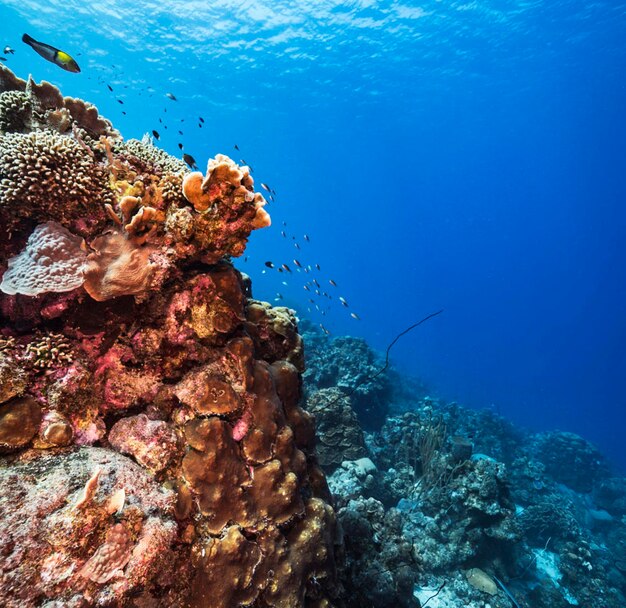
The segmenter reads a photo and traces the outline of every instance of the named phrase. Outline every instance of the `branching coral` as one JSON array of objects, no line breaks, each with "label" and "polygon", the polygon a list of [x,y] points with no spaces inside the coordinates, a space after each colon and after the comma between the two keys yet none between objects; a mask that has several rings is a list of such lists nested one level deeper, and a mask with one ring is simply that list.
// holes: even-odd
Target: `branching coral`
[{"label": "branching coral", "polygon": [[42,370],[66,366],[72,363],[73,359],[72,352],[72,347],[68,339],[61,334],[53,333],[48,333],[27,344],[23,358],[27,364],[37,369]]},{"label": "branching coral", "polygon": [[14,216],[53,220],[62,224],[86,215],[92,219],[103,219],[103,207],[112,197],[104,170],[91,156],[85,154],[83,147],[72,137],[48,131],[35,131],[27,134],[9,133],[0,136],[0,207],[10,208],[10,214]]}]

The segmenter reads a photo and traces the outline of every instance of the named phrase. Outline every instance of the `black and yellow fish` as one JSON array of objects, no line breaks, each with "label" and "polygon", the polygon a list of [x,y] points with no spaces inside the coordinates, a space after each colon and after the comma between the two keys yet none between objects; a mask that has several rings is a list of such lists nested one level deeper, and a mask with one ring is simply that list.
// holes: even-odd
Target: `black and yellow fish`
[{"label": "black and yellow fish", "polygon": [[22,37],[22,41],[33,48],[37,53],[45,59],[55,64],[59,67],[70,72],[77,73],[81,72],[80,68],[74,59],[68,54],[56,48],[44,43],[39,42],[25,33]]}]

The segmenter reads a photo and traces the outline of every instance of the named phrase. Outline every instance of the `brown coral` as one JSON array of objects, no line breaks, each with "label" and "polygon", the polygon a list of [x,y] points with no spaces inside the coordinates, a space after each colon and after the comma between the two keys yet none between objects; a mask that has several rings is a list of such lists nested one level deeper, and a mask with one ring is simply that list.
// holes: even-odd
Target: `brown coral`
[{"label": "brown coral", "polygon": [[0,450],[13,450],[24,446],[30,442],[37,432],[41,418],[41,409],[35,400],[30,397],[23,397],[13,399],[0,406]]},{"label": "brown coral", "polygon": [[[250,284],[224,257],[242,254],[251,231],[270,222],[248,170],[219,155],[209,162],[206,176],[195,176],[196,194],[182,187],[186,166],[147,141],[121,142],[89,104],[65,98],[50,83],[26,83],[0,68],[0,87],[11,113],[11,131],[0,135],[0,221],[8,237],[0,240],[0,267],[23,251],[37,223],[54,222],[60,233],[67,229],[80,245],[68,258],[83,259],[84,266],[64,271],[54,290],[0,295],[3,324],[0,334],[0,451],[8,453],[0,464],[0,525],[8,533],[0,538],[0,603],[10,608],[44,602],[51,605],[117,605],[238,608],[247,604],[272,608],[330,607],[336,592],[334,557],[335,523],[323,474],[315,464],[312,418],[299,407],[302,346],[292,311],[249,302]],[[73,290],[61,294],[57,287],[72,279]]]},{"label": "brown coral", "polygon": [[149,258],[156,250],[149,246],[138,246],[119,232],[110,232],[96,238],[89,245],[94,251],[88,255],[84,273],[85,279],[84,288],[94,300],[103,301],[125,295],[138,295],[148,291],[156,266]]}]

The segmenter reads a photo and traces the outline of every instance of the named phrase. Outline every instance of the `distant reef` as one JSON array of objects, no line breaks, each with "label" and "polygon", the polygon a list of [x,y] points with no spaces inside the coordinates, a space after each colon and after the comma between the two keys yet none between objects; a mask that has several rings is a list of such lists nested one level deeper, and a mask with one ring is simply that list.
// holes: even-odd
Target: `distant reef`
[{"label": "distant reef", "polygon": [[290,310],[252,299],[251,281],[230,262],[243,254],[250,233],[271,223],[249,171],[222,154],[210,159],[205,173],[189,172],[184,163],[154,146],[150,139],[125,141],[91,103],[63,96],[52,84],[22,80],[0,65],[0,531],[0,605],[9,608],[513,608],[621,607],[626,605],[626,480],[613,474],[601,454],[583,438],[564,432],[528,433],[498,416],[433,399],[419,382],[382,368],[380,358],[363,339],[324,336]]},{"label": "distant reef", "polygon": [[[510,608],[567,608],[573,606],[626,607],[626,478],[615,476],[602,454],[586,440],[570,432],[531,433],[516,427],[492,411],[471,409],[429,397],[426,389],[415,380],[393,373],[372,383],[363,382],[353,396],[347,394],[366,376],[384,365],[364,342],[354,338],[330,338],[303,322],[306,359],[323,367],[305,371],[305,407],[317,417],[317,453],[329,482],[345,545],[341,573],[349,607]],[[363,402],[373,409],[370,420],[363,420]]]}]

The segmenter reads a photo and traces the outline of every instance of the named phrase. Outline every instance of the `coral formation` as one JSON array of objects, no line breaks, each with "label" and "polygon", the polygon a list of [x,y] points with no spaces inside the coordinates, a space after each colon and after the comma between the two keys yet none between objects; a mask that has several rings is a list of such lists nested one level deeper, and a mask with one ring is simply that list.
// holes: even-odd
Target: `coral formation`
[{"label": "coral formation", "polygon": [[8,268],[2,277],[0,290],[11,295],[18,293],[33,296],[48,292],[60,292],[71,291],[81,286],[84,281],[84,267],[86,255],[82,246],[84,240],[72,234],[62,226],[51,221],[37,226],[28,239],[25,249],[16,256],[8,260]]},{"label": "coral formation", "polygon": [[376,430],[385,422],[391,389],[387,374],[376,375],[382,366],[376,355],[363,339],[350,337],[337,337],[329,340],[318,332],[310,331],[304,334],[307,347],[306,352],[306,370],[304,374],[305,385],[308,391],[325,388],[336,387],[350,393],[351,403],[363,428],[367,430]]},{"label": "coral formation", "polygon": [[0,66],[0,225],[11,237],[0,240],[0,273],[4,278],[0,301],[0,484],[0,521],[7,532],[0,541],[0,603],[4,606],[110,606],[318,608],[341,605],[335,558],[340,536],[324,477],[315,460],[313,419],[299,405],[303,347],[292,312],[249,300],[249,286],[226,258],[242,254],[251,231],[270,224],[249,172],[221,154],[211,160],[196,195],[183,188],[186,166],[147,142],[124,142],[92,105],[63,97],[52,85],[21,81]]},{"label": "coral formation", "polygon": [[[341,567],[347,607],[414,606],[520,608],[582,605],[621,606],[626,603],[626,480],[610,475],[607,464],[596,449],[579,436],[560,432],[533,434],[515,427],[490,410],[474,410],[421,395],[420,383],[391,372],[388,377],[406,386],[395,386],[386,404],[391,412],[380,429],[361,432],[353,416],[338,418],[348,399],[327,400],[331,393],[343,395],[339,388],[318,389],[310,377],[321,380],[323,372],[334,373],[331,362],[344,356],[344,341],[305,333],[307,359],[311,335],[315,354],[323,351],[324,370],[309,370],[307,403],[320,422],[317,450],[322,461],[334,451],[328,447],[335,437],[353,437],[333,443],[340,454],[344,448],[365,449],[367,456],[324,465],[329,473],[328,482],[343,532],[345,557]],[[322,381],[338,381],[334,374]],[[326,415],[336,423],[326,425]]]},{"label": "coral formation", "polygon": [[316,391],[308,395],[305,408],[315,416],[317,436],[318,440],[316,448],[318,459],[323,468],[330,472],[344,461],[353,461],[367,455],[363,433],[358,423],[355,412],[350,405],[350,400],[338,388],[329,388]]}]

